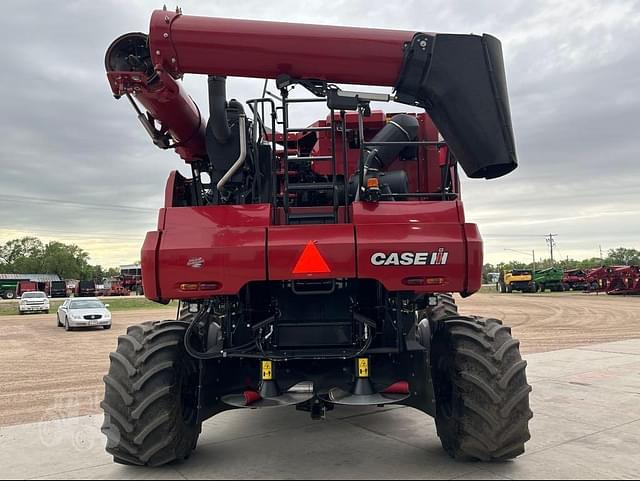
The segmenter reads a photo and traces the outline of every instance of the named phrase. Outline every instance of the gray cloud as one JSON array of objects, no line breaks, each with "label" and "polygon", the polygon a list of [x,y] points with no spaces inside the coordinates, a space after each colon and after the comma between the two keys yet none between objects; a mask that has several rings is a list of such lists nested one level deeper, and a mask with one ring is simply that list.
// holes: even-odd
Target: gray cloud
[{"label": "gray cloud", "polygon": [[[464,196],[469,220],[479,223],[486,239],[489,261],[518,256],[504,252],[504,248],[545,250],[542,234],[557,231],[560,255],[595,255],[600,243],[606,248],[624,245],[639,247],[640,120],[640,5],[637,1],[533,2],[406,1],[401,4],[374,0],[345,0],[319,4],[294,2],[180,2],[185,12],[192,14],[431,31],[491,33],[503,39],[521,168],[513,174],[493,182],[464,181]],[[126,102],[113,101],[104,75],[103,54],[110,41],[123,32],[147,29],[149,14],[160,3],[112,1],[45,2],[27,1],[14,3],[0,35],[5,47],[0,82],[0,137],[2,144],[0,167],[0,242],[23,232],[77,242],[92,252],[95,261],[109,264],[135,261],[144,232],[155,226],[155,209],[161,205],[164,183],[169,171],[183,166],[174,154],[153,149]],[[249,79],[231,79],[229,92],[240,99],[258,95],[262,82]],[[200,105],[206,104],[205,80],[189,76],[184,83]],[[301,122],[325,115],[323,111],[307,111]],[[65,199],[70,204],[58,204],[36,199]]]}]

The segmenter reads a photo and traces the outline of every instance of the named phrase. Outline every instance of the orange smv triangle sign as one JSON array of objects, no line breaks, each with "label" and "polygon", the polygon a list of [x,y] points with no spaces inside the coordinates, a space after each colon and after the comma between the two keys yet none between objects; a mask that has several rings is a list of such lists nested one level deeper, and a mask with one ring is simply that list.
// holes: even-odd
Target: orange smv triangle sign
[{"label": "orange smv triangle sign", "polygon": [[307,245],[297,263],[293,271],[293,274],[317,274],[330,273],[331,271],[327,263],[314,242],[310,241]]}]

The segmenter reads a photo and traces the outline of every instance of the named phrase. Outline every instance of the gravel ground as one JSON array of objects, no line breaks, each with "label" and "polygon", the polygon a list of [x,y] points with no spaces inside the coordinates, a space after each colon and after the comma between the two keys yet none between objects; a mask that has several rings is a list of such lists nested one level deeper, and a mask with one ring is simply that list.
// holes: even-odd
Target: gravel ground
[{"label": "gravel ground", "polygon": [[[115,312],[113,329],[109,331],[97,330],[66,332],[56,326],[55,314],[49,315],[10,316],[0,317],[0,363],[0,426],[13,425],[46,420],[79,416],[98,412],[103,393],[102,378],[108,368],[108,355],[116,346],[118,336],[124,333],[128,325],[150,320],[167,319],[175,317],[175,308]],[[462,314],[469,315],[473,314],[500,318],[513,327],[514,335],[522,341],[522,348],[525,353],[551,351],[583,345],[635,338],[640,338],[640,297],[632,298],[586,295],[518,295],[481,294],[459,302]]]}]

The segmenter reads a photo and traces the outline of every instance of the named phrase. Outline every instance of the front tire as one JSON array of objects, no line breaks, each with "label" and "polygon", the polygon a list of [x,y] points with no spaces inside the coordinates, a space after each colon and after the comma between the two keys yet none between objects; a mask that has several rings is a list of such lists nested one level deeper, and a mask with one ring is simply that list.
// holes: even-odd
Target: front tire
[{"label": "front tire", "polygon": [[158,467],[172,462],[186,460],[195,448],[201,429],[201,424],[197,422],[197,399],[198,363],[186,354],[184,346],[184,337],[189,324],[181,321],[163,321],[130,327],[126,335],[119,338],[117,351],[110,355],[111,365],[108,375],[104,379],[106,387],[104,402],[100,404],[105,413],[105,422],[102,429],[108,440],[106,451],[113,455],[115,462],[120,464]]},{"label": "front tire", "polygon": [[436,425],[443,447],[452,458],[466,460],[499,461],[512,459],[524,453],[526,443],[530,438],[528,424],[532,416],[529,404],[530,387],[526,377],[526,362],[522,360],[519,350],[519,342],[511,337],[511,330],[495,319],[455,316],[440,322],[434,335],[432,353],[433,379],[436,396]]}]

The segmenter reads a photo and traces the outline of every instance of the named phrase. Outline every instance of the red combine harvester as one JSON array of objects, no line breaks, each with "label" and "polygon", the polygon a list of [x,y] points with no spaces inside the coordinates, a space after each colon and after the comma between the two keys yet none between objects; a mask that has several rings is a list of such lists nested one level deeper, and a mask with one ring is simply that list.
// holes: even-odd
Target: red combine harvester
[{"label": "red combine harvester", "polygon": [[[526,368],[510,330],[496,319],[459,316],[451,292],[469,296],[481,288],[483,248],[477,225],[465,222],[457,165],[473,178],[497,178],[517,168],[501,45],[491,36],[437,34],[193,17],[160,10],[152,14],[150,34],[132,33],[116,39],[106,54],[107,75],[115,97],[127,97],[155,145],[175,150],[193,170],[191,179],[171,173],[157,231],[148,234],[141,253],[145,295],[156,302],[182,301],[178,319],[131,326],[112,355],[104,403],[107,449],[118,463],[155,466],[187,458],[196,446],[203,420],[230,409],[294,406],[318,419],[335,406],[408,405],[434,417],[445,450],[457,459],[504,460],[523,454],[531,416]],[[274,79],[280,94],[240,102],[226,99],[225,75]],[[186,73],[208,75],[210,117],[208,122],[178,81]],[[327,106],[327,117],[305,128],[292,123],[292,107]],[[427,113],[387,114],[371,108],[374,101],[423,107]],[[334,83],[395,87],[387,94],[343,90]],[[294,89],[310,92],[306,98],[291,94]]]}]

